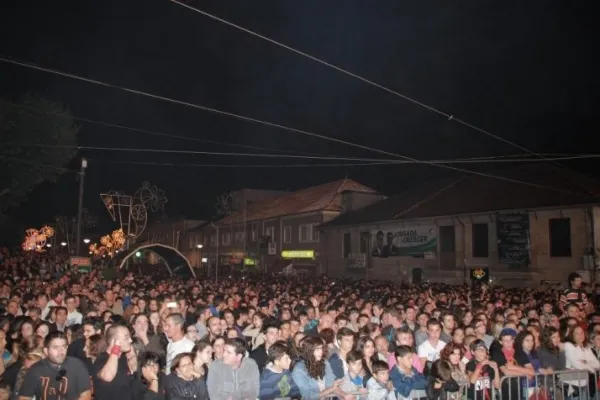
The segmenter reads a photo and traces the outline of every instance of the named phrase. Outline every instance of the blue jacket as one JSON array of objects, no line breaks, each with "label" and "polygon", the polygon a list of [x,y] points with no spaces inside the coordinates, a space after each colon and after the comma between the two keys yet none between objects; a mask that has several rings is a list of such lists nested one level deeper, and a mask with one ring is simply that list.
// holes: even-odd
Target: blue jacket
[{"label": "blue jacket", "polygon": [[390,379],[397,393],[401,396],[405,398],[409,396],[412,390],[425,390],[427,387],[427,381],[424,375],[420,373],[412,366],[412,377],[405,374],[395,365],[390,372]]},{"label": "blue jacket", "polygon": [[344,369],[344,362],[340,357],[338,353],[334,353],[329,359],[329,362],[336,379],[340,379],[344,378],[345,374]]},{"label": "blue jacket", "polygon": [[[316,380],[309,375],[304,361],[300,361],[294,368],[292,372],[292,376],[300,391],[301,396],[303,400],[318,400],[320,391]],[[325,361],[325,376],[323,377],[325,388],[329,388],[333,386],[335,380],[335,376],[328,361]]]},{"label": "blue jacket", "polygon": [[300,391],[294,380],[290,371],[285,369],[282,373],[277,373],[271,370],[268,367],[263,370],[260,381],[260,387],[259,400],[269,400],[277,398],[300,398]]}]

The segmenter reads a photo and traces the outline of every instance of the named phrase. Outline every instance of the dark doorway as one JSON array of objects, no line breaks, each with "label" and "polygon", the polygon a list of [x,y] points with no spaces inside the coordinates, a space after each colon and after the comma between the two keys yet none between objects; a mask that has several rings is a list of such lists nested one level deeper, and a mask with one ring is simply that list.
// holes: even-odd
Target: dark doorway
[{"label": "dark doorway", "polygon": [[422,278],[423,272],[421,268],[413,268],[412,273],[412,282],[413,284],[420,285],[422,282]]}]

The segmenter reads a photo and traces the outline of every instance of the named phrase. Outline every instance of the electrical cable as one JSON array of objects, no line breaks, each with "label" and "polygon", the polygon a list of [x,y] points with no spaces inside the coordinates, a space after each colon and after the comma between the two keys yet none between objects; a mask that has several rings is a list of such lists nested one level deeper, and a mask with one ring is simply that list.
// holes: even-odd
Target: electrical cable
[{"label": "electrical cable", "polygon": [[174,3],[219,22],[239,30],[309,59],[333,69],[346,75],[378,88],[403,99],[413,104],[417,105],[446,118],[450,121],[454,121],[464,126],[528,153],[544,159],[544,155],[528,149],[520,145],[502,137],[494,134],[482,128],[476,126],[439,109],[417,100],[409,96],[392,89],[352,72],[307,53],[275,40],[217,16],[184,3],[178,0],[168,0]]},{"label": "electrical cable", "polygon": [[432,166],[443,168],[454,171],[486,177],[555,191],[571,193],[570,191],[553,187],[501,176],[493,175],[485,173],[451,166],[442,164],[434,164],[411,157],[386,151],[328,136],[290,127],[283,125],[253,118],[196,104],[170,98],[120,86],[44,67],[0,56],[0,61],[7,63],[41,71],[106,87],[144,96],[151,98],[185,106],[250,122],[258,123],[264,125],[310,136],[350,146],[412,161]]},{"label": "electrical cable", "polygon": [[[304,153],[258,146],[245,145],[202,139],[192,137],[177,135],[159,131],[140,128],[119,124],[96,120],[71,114],[52,112],[22,105],[0,99],[0,104],[4,104],[8,106],[26,110],[36,113],[55,116],[63,118],[70,118],[76,120],[107,127],[132,131],[135,132],[178,139],[236,147],[258,150],[265,150],[279,152],[286,152],[299,155],[314,156],[319,156],[318,154],[310,153]],[[520,154],[476,157],[452,159],[429,160],[429,162],[440,164],[467,163],[471,161],[484,160],[500,160],[505,159],[508,163],[512,159],[516,159],[530,156],[527,154]],[[568,160],[592,158],[596,158],[596,154],[570,154],[548,153],[544,155],[547,160]],[[524,162],[545,161],[541,159],[523,159]],[[30,144],[18,144],[14,145],[25,147]],[[415,163],[411,161],[399,162],[402,163]],[[341,159],[344,157],[333,156],[334,159],[337,158]],[[322,157],[327,160],[332,156]],[[371,163],[368,165],[382,165],[378,163],[375,164]],[[373,161],[370,159],[365,159],[365,161]],[[358,157],[352,160],[359,160]],[[5,145],[11,145],[6,142]],[[390,159],[390,163],[394,162]]]},{"label": "electrical cable", "polygon": [[[501,163],[545,162],[546,161],[538,158],[529,159],[521,158],[486,158],[452,159],[424,160],[417,161],[390,159],[341,157],[327,156],[309,156],[290,154],[248,153],[222,152],[170,149],[144,148],[111,147],[97,146],[63,145],[26,143],[0,143],[4,146],[14,147],[31,148],[73,149],[82,150],[110,151],[121,152],[159,153],[170,154],[204,155],[261,158],[282,158],[321,160],[350,161],[366,163],[391,164],[416,164],[425,163],[436,165],[457,164],[466,163],[468,164]],[[571,156],[555,157],[550,160],[560,160],[593,159],[600,158],[600,154],[584,154]],[[277,166],[277,164],[273,164],[270,166]]]},{"label": "electrical cable", "polygon": [[58,113],[37,109],[33,107],[29,107],[0,99],[0,103],[13,107],[31,111],[33,112],[65,118],[71,118],[75,120],[81,121],[101,126],[137,132],[152,135],[199,142],[204,143],[216,144],[226,146],[244,148],[256,150],[280,152],[285,152],[304,155],[318,155],[316,154],[306,153],[256,146],[230,143],[178,135],[141,128],[137,128],[124,125],[95,120],[86,117],[82,117],[70,114]]}]

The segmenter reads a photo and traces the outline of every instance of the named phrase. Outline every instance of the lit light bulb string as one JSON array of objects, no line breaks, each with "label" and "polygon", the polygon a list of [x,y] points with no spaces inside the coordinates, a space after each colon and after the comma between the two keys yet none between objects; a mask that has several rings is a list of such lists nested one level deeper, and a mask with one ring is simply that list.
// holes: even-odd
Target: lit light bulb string
[{"label": "lit light bulb string", "polygon": [[171,98],[108,83],[64,72],[54,69],[43,67],[29,63],[15,60],[7,57],[0,56],[0,61],[77,80],[97,85],[147,97],[204,111],[245,121],[259,124],[329,141],[398,158],[411,161],[415,163],[438,167],[458,172],[490,178],[508,182],[546,189],[558,192],[573,193],[570,191],[554,187],[502,176],[494,175],[482,172],[457,167],[446,164],[434,163],[412,157],[383,150],[316,133],[294,128],[280,124],[261,120],[256,118],[241,115],[230,112]]}]

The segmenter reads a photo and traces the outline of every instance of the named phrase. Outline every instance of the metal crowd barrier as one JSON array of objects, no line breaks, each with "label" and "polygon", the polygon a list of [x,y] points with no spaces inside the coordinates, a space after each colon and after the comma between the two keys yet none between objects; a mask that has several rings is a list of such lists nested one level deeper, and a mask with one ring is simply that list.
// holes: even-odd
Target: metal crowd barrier
[{"label": "metal crowd barrier", "polygon": [[[494,381],[488,378],[480,378],[475,383],[464,386],[457,392],[447,392],[443,400],[600,400],[600,371],[592,372],[585,370],[563,370],[548,374],[535,374],[531,379],[524,376],[505,376],[500,379],[500,386],[497,390],[494,386]],[[397,396],[398,400],[422,400],[426,398],[425,391],[412,391],[408,397]]]},{"label": "metal crowd barrier", "polygon": [[535,374],[532,379],[525,376],[502,376],[499,393],[499,400],[565,400],[569,399],[578,400],[591,400],[595,398],[596,394],[596,374],[585,370],[565,370],[561,371],[556,371],[551,374]]}]

